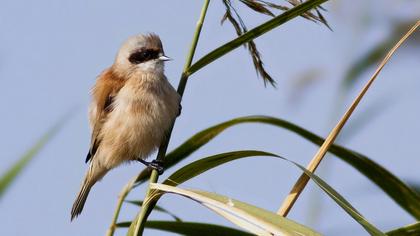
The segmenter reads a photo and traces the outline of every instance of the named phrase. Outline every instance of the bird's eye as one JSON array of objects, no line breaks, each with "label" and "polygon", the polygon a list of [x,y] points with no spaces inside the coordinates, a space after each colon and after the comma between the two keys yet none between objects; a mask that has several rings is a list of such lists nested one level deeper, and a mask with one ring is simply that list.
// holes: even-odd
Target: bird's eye
[{"label": "bird's eye", "polygon": [[149,59],[151,55],[150,51],[146,50],[148,51],[144,51],[142,54],[142,57],[147,60],[148,59]]},{"label": "bird's eye", "polygon": [[130,56],[128,60],[132,63],[135,64],[139,64],[143,62],[147,61],[151,59],[154,59],[156,53],[152,50],[143,50],[145,51],[140,51],[132,53]]}]

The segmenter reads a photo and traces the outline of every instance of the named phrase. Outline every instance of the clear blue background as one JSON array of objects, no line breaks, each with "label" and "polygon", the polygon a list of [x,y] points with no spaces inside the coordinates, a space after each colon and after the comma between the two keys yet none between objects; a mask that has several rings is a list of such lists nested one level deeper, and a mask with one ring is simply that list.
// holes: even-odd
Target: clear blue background
[{"label": "clear blue background", "polygon": [[[70,209],[87,166],[83,164],[90,137],[87,119],[89,92],[98,74],[112,63],[120,44],[130,35],[154,31],[162,37],[166,54],[175,60],[166,64],[166,73],[173,86],[177,85],[203,1],[107,1],[91,0],[63,1],[41,0],[36,1],[2,0],[0,10],[0,105],[1,109],[0,174],[9,168],[21,154],[64,114],[74,107],[80,107],[65,127],[30,164],[0,201],[0,235],[103,235],[110,224],[119,191],[128,180],[143,168],[140,164],[126,165],[112,171],[92,190],[83,213],[76,221],[70,224]],[[192,76],[187,86],[183,102],[183,113],[176,123],[170,146],[171,150],[196,132],[215,124],[239,116],[259,114],[270,115],[289,120],[323,136],[327,134],[374,68],[365,73],[343,102],[338,102],[339,86],[348,67],[369,49],[388,37],[395,22],[419,19],[420,5],[418,1],[403,0],[343,1],[336,0],[324,5],[330,11],[324,14],[334,31],[301,18],[293,20],[256,40],[268,70],[277,81],[277,88],[265,87],[254,71],[248,52],[241,47]],[[340,143],[369,156],[404,180],[419,182],[419,160],[420,81],[419,32],[411,41],[400,49],[386,67],[355,113],[342,136],[364,115],[370,114],[362,127]],[[254,204],[275,212],[301,172],[288,164],[272,158],[256,157],[224,165],[186,183],[182,187],[202,189],[219,193]],[[374,224],[384,231],[414,222],[413,218],[403,211],[378,188],[351,167],[332,156],[327,156],[318,173],[342,194]],[[277,153],[305,165],[317,150],[315,146],[287,131],[263,125],[247,124],[230,129],[177,166],[179,167],[204,156],[240,149],[257,149]],[[365,231],[330,199],[310,183],[289,216],[296,221],[309,225],[325,235],[366,235]],[[196,54],[196,59],[234,37],[234,29],[228,24],[220,27],[220,20],[224,13],[222,2],[212,0]],[[189,200],[169,194],[160,200],[160,204],[187,220],[232,225],[212,212]],[[240,12],[250,28],[270,19],[253,12],[241,5]],[[138,210],[135,206],[124,205],[120,220],[131,220]],[[143,199],[145,188],[140,186],[131,193],[127,199]],[[298,85],[308,74],[317,75],[303,88]],[[165,215],[153,213],[150,219],[170,219]],[[162,231],[147,231],[145,235],[163,235]],[[118,230],[115,235],[125,235],[125,230]]]}]

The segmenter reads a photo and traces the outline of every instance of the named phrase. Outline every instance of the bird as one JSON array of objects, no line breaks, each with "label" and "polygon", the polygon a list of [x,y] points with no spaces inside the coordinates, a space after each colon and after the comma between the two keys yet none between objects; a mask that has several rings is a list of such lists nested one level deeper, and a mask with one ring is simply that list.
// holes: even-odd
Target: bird
[{"label": "bird", "polygon": [[163,168],[163,163],[156,161],[148,162],[144,160],[161,145],[174,121],[181,111],[181,97],[168,81],[164,73],[164,62],[171,59],[164,54],[162,43],[158,35],[151,33],[131,36],[121,46],[116,56],[113,64],[99,75],[91,92],[92,100],[88,111],[90,127],[92,131],[90,148],[86,157],[86,161],[89,165],[79,192],[71,210],[71,221],[81,214],[89,193],[93,185],[100,180],[112,169],[126,162],[138,161],[157,170],[162,174]]}]

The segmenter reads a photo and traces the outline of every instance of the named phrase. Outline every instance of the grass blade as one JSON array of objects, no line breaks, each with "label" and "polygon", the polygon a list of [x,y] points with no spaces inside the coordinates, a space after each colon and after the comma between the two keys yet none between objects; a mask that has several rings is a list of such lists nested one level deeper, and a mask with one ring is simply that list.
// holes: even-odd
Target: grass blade
[{"label": "grass blade", "polygon": [[295,165],[307,174],[312,180],[352,217],[357,221],[372,235],[382,235],[384,234],[371,224],[337,192],[320,178],[313,174],[297,163],[271,153],[252,150],[246,150],[220,154],[201,159],[190,164],[182,168],[169,177],[162,183],[175,186],[186,181],[187,180],[221,164],[241,158],[252,156],[270,156],[279,158]]},{"label": "grass blade", "polygon": [[[419,20],[415,25],[411,27],[409,31],[402,37],[388,53],[383,60],[374,73],[347,110],[340,120],[332,130],[329,134],[324,142],[320,147],[315,155],[308,165],[307,168],[310,172],[314,172],[317,168],[320,163],[330,147],[332,145],[344,126],[360,102],[383,68],[390,59],[395,52],[402,44],[417,28],[420,24]],[[308,175],[302,174],[299,178],[293,187],[289,194],[283,202],[282,205],[278,211],[278,214],[286,216],[298,198],[300,194],[304,189],[309,179]]]},{"label": "grass blade", "polygon": [[[362,174],[368,178],[379,187],[403,209],[417,219],[420,219],[420,196],[407,185],[397,177],[377,163],[362,154],[350,150],[338,145],[333,144],[328,151],[352,166]],[[224,122],[199,132],[168,154],[165,159],[165,168],[168,169],[187,157],[228,128],[241,124],[248,123],[261,123],[271,125],[288,130],[319,146],[325,141],[321,137],[299,126],[284,120],[267,116],[248,116],[234,119]],[[137,176],[137,184],[143,183],[150,174],[150,169],[145,169]]]},{"label": "grass blade", "polygon": [[393,30],[388,37],[387,37],[382,41],[376,44],[375,47],[370,50],[363,55],[354,62],[346,72],[344,79],[342,82],[342,87],[347,90],[351,89],[351,87],[355,85],[361,77],[360,76],[366,71],[370,68],[377,64],[387,52],[394,44],[395,42],[399,40],[401,36],[406,30],[409,27],[413,24],[413,21],[399,23],[393,26]]},{"label": "grass blade", "polygon": [[386,235],[391,236],[416,236],[420,235],[420,222],[415,222],[417,223],[412,224],[399,228],[393,230],[386,233]]},{"label": "grass blade", "polygon": [[239,159],[248,157],[263,156],[276,156],[272,154],[267,152],[251,150],[243,150],[241,151],[236,151],[224,153],[219,154],[210,156],[196,161],[189,164],[181,168],[171,175],[164,181],[161,183],[167,185],[176,186],[194,177],[199,175],[204,172],[211,169],[228,162]]},{"label": "grass blade", "polygon": [[[187,236],[194,236],[198,235],[203,236],[225,235],[250,236],[255,235],[246,232],[231,228],[223,226],[212,224],[201,223],[195,222],[184,222],[162,221],[147,221],[145,225],[146,228],[160,230],[180,234]],[[117,227],[129,227],[132,222],[122,222],[117,224]]]},{"label": "grass blade", "polygon": [[[170,216],[176,221],[178,222],[182,222],[181,218],[180,218],[171,212],[162,207],[155,205],[154,208],[154,210],[164,213],[165,213]],[[141,207],[143,205],[143,201],[127,201],[125,202],[130,203],[137,206]]]},{"label": "grass blade", "polygon": [[410,188],[411,188],[420,195],[420,183],[416,183],[414,182],[408,181],[408,186],[410,186]]},{"label": "grass blade", "polygon": [[342,82],[342,86],[347,89],[349,89],[354,85],[361,74],[374,65],[380,60],[390,47],[392,47],[394,43],[399,38],[389,38],[389,39],[376,45],[373,49],[370,50],[352,65],[346,73],[344,80]]},{"label": "grass blade", "polygon": [[152,184],[152,189],[157,190],[162,193],[171,193],[183,196],[198,202],[226,218],[236,224],[258,235],[320,235],[311,229],[286,218],[278,216],[272,212],[265,210],[249,204],[238,201],[234,199],[213,193],[195,190],[186,190],[179,188],[161,184]]},{"label": "grass blade", "polygon": [[21,156],[19,160],[4,173],[0,178],[0,199],[5,193],[5,192],[12,183],[28,164],[39,152],[54,136],[60,129],[64,125],[64,120],[60,120],[60,121],[47,131],[36,143]]},{"label": "grass blade", "polygon": [[227,43],[217,48],[201,58],[188,69],[186,73],[187,75],[191,75],[200,69],[214,61],[244,44],[249,42],[254,39],[266,33],[288,21],[296,17],[301,15],[310,10],[329,0],[309,0],[291,9],[286,11],[280,15],[250,30],[242,35]]},{"label": "grass blade", "polygon": [[[246,157],[255,156],[269,156],[279,158],[295,165],[303,171],[330,197],[343,209],[372,235],[384,235],[383,233],[370,223],[346,200],[336,191],[321,179],[317,176],[295,162],[289,160],[272,153],[253,150],[246,150],[242,151],[239,151],[219,154],[198,160],[180,169],[163,182],[162,186],[176,186],[210,169],[231,161]],[[259,231],[260,229],[253,224],[248,224],[251,222],[244,222],[229,214],[225,211],[219,212],[213,205],[203,204],[239,226],[259,235],[268,233],[264,231]],[[149,201],[157,202],[162,195],[155,193],[153,198]],[[216,196],[212,196],[213,199]]]},{"label": "grass blade", "polygon": [[324,181],[312,172],[308,170],[304,167],[292,161],[284,159],[292,163],[302,170],[306,175],[310,178],[329,196],[349,214],[354,219],[361,225],[365,228],[365,229],[370,235],[379,236],[386,235],[371,224],[347,201],[336,191]]}]

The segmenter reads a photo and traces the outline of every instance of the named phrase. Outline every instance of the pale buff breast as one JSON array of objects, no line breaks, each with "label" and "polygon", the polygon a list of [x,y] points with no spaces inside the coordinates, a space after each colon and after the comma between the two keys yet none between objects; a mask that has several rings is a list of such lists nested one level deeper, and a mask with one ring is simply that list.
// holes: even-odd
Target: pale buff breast
[{"label": "pale buff breast", "polygon": [[180,97],[173,87],[169,84],[166,78],[160,78],[146,77],[141,80],[137,78],[129,79],[125,85],[119,92],[114,101],[112,112],[109,114],[100,134],[101,142],[97,154],[95,158],[99,165],[109,168],[117,166],[123,162],[140,158],[144,159],[160,145],[173,120],[177,116],[179,107]]}]

